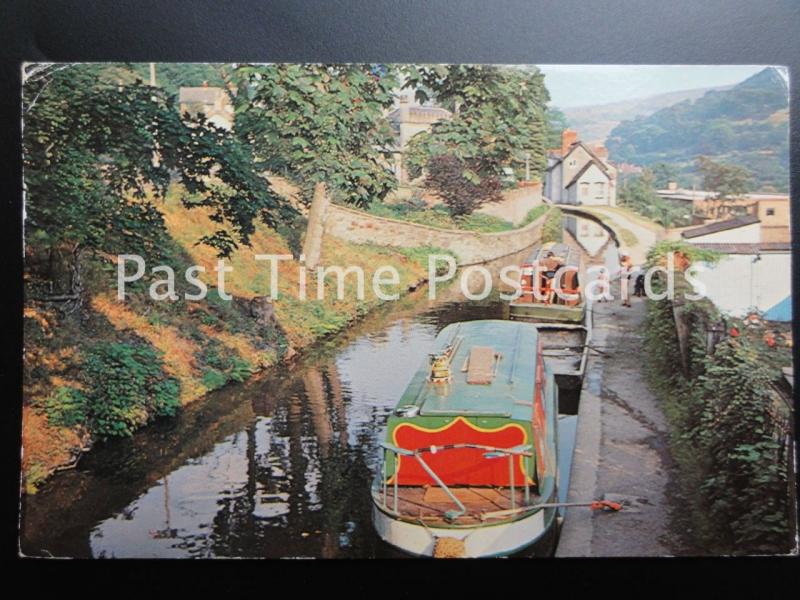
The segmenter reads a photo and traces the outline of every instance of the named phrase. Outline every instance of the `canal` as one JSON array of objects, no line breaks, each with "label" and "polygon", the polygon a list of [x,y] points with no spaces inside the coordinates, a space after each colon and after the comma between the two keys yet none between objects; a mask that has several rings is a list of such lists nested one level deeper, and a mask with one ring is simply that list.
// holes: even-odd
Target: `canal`
[{"label": "canal", "polygon": [[[394,555],[375,535],[371,522],[370,485],[378,459],[378,443],[392,407],[431,348],[438,332],[452,322],[507,317],[506,309],[497,292],[484,301],[466,301],[455,283],[431,302],[426,287],[380,309],[344,333],[317,345],[291,366],[277,368],[245,384],[226,387],[189,406],[176,417],[158,421],[130,438],[99,444],[83,458],[76,469],[56,474],[37,495],[23,497],[21,551],[28,556],[125,557],[372,557]],[[527,251],[489,265],[493,271],[527,257]]]}]

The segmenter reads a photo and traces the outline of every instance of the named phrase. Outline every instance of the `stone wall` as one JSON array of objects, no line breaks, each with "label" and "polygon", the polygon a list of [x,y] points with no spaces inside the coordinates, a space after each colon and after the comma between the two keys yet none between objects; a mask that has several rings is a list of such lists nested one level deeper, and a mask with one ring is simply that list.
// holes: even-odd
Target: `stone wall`
[{"label": "stone wall", "polygon": [[478,209],[477,212],[497,217],[517,225],[523,222],[531,210],[542,204],[542,183],[538,182],[522,182],[519,187],[503,192],[503,201],[487,204]]},{"label": "stone wall", "polygon": [[356,243],[366,243],[402,247],[413,247],[428,246],[449,250],[457,256],[459,265],[463,266],[482,263],[516,253],[538,242],[545,216],[541,217],[523,228],[496,233],[483,233],[435,228],[403,221],[374,216],[363,212],[330,203],[326,210],[324,230],[325,234]]}]

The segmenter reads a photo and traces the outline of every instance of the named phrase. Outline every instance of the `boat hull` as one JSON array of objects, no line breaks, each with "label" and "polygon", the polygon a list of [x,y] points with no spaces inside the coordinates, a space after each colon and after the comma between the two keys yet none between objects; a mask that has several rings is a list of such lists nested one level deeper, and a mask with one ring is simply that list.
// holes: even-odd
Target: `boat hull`
[{"label": "boat hull", "polygon": [[556,525],[556,509],[541,509],[527,516],[511,521],[471,528],[447,528],[429,527],[397,519],[382,510],[373,503],[373,523],[380,538],[388,544],[410,555],[421,557],[433,557],[436,538],[456,538],[464,541],[464,558],[478,558],[504,556],[538,551],[542,554],[549,554],[555,541]]},{"label": "boat hull", "polygon": [[509,318],[516,320],[521,320],[543,322],[551,322],[582,323],[585,315],[585,306],[582,305],[573,307],[568,306],[537,303],[532,303],[514,302],[509,305]]}]

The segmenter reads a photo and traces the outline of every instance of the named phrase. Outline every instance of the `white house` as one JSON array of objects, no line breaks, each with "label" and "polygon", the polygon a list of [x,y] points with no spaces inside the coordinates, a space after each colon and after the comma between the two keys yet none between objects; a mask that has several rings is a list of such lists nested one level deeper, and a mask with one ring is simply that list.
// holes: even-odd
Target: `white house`
[{"label": "white house", "polygon": [[716,265],[706,265],[704,270],[695,275],[695,279],[705,285],[707,297],[721,310],[735,317],[743,317],[754,309],[764,313],[768,320],[791,321],[791,249],[788,243],[765,242],[761,243],[704,243],[696,245],[702,248],[719,252],[724,254]]},{"label": "white house", "polygon": [[545,177],[545,196],[555,203],[560,204],[616,206],[616,169],[607,159],[607,151],[604,146],[591,147],[578,139],[577,132],[567,129],[562,132],[561,148],[548,151],[548,162]]},{"label": "white house", "polygon": [[607,230],[599,223],[583,218],[580,219],[574,216],[569,215],[565,215],[564,219],[564,226],[587,253],[592,257],[598,256],[603,249],[611,242],[611,238]]},{"label": "white house", "polygon": [[715,251],[723,255],[717,264],[707,264],[694,278],[706,287],[706,295],[719,309],[735,317],[743,317],[753,310],[764,313],[768,320],[791,321],[791,248],[788,242],[762,241],[761,223],[756,215],[746,215],[729,220],[712,223],[685,231],[681,235],[685,241],[699,248]]}]

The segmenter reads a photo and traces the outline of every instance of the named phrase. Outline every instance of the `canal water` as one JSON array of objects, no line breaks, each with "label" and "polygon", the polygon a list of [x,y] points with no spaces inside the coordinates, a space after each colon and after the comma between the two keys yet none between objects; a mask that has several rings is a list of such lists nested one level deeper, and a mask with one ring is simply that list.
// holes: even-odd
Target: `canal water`
[{"label": "canal water", "polygon": [[[99,444],[72,470],[57,474],[37,495],[24,497],[20,548],[28,556],[115,557],[370,557],[395,555],[375,535],[371,522],[370,486],[378,459],[378,443],[391,410],[443,327],[458,321],[507,317],[505,305],[496,294],[483,301],[466,301],[455,284],[435,301],[428,300],[426,287],[377,311],[348,331],[313,348],[292,366],[278,369],[245,384],[223,388],[183,410],[176,418],[162,419],[128,439]],[[524,252],[491,265],[496,269],[526,257]]]}]

